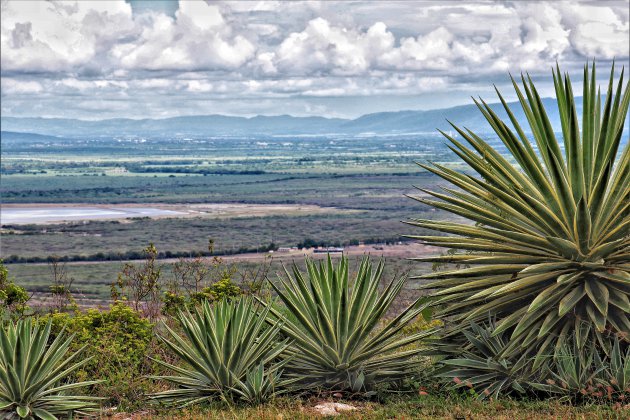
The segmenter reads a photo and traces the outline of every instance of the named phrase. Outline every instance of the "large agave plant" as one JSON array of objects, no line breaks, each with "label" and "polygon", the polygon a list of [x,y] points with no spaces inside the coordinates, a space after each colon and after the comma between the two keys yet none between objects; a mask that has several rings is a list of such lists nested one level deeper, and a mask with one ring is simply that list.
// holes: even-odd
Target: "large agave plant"
[{"label": "large agave plant", "polygon": [[80,351],[68,356],[67,351],[73,337],[66,337],[61,333],[48,345],[51,329],[51,322],[41,326],[30,319],[10,323],[0,329],[0,417],[4,419],[55,419],[59,416],[68,417],[74,412],[83,413],[99,408],[98,398],[86,396],[77,396],[68,393],[74,389],[99,383],[96,381],[63,384],[61,381],[74,371],[89,361],[90,357],[73,364]]},{"label": "large agave plant", "polygon": [[342,258],[336,268],[329,256],[327,261],[319,263],[306,259],[308,275],[304,276],[297,266],[293,266],[292,275],[286,270],[286,278],[271,284],[291,316],[272,308],[273,313],[282,320],[282,331],[294,340],[288,352],[291,358],[287,366],[288,375],[299,380],[302,386],[359,392],[369,390],[377,383],[392,382],[411,375],[417,366],[418,347],[407,349],[403,348],[434,332],[426,331],[404,336],[400,334],[402,329],[426,308],[416,302],[383,326],[379,327],[387,311],[405,283],[405,277],[392,280],[379,295],[383,265],[382,260],[374,270],[368,258],[363,259],[353,283],[349,281],[347,258]]},{"label": "large agave plant", "polygon": [[249,298],[244,298],[238,301],[222,301],[212,305],[205,300],[195,313],[183,312],[179,314],[178,319],[185,338],[164,324],[171,339],[160,336],[161,341],[181,359],[188,366],[178,366],[155,360],[179,375],[175,376],[160,376],[155,378],[168,381],[175,384],[178,388],[154,394],[153,398],[167,405],[184,406],[218,398],[228,400],[239,396],[248,401],[260,401],[272,394],[275,388],[280,387],[279,372],[283,362],[275,362],[279,355],[284,352],[288,345],[288,340],[278,341],[279,324],[267,326],[268,309],[259,310],[256,304]]},{"label": "large agave plant", "polygon": [[[512,81],[529,126],[522,128],[500,93],[499,98],[510,121],[505,123],[484,101],[474,101],[510,154],[506,157],[473,132],[453,126],[461,140],[443,133],[450,141],[450,149],[468,164],[477,176],[458,172],[438,164],[420,166],[455,185],[441,192],[423,191],[439,200],[417,197],[418,201],[469,219],[474,224],[413,219],[412,225],[449,234],[445,236],[416,236],[426,244],[450,248],[455,254],[418,259],[424,261],[462,264],[464,268],[432,273],[421,277],[432,281],[427,287],[435,290],[436,304],[442,307],[441,316],[451,317],[456,322],[478,322],[492,313],[499,320],[495,333],[510,332],[510,342],[504,351],[505,358],[530,350],[541,356],[559,347],[584,319],[594,326],[590,339],[609,343],[606,333],[614,333],[630,341],[630,144],[626,143],[620,153],[630,98],[628,86],[623,87],[623,71],[615,89],[612,69],[603,107],[593,64],[591,72],[585,65],[584,73],[581,128],[570,79],[558,69],[553,74],[563,142],[554,132],[543,103],[531,79],[522,77],[523,88]],[[543,357],[537,357],[536,364],[542,363]]]}]

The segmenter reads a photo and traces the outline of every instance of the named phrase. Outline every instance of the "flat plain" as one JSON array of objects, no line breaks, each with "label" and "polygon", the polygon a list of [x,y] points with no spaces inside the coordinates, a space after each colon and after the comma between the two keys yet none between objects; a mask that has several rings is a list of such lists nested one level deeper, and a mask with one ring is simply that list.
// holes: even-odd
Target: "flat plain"
[{"label": "flat plain", "polygon": [[[407,195],[428,196],[418,188],[433,190],[440,188],[439,179],[418,166],[417,162],[436,161],[461,170],[440,136],[418,135],[369,137],[223,138],[162,138],[148,139],[128,138],[43,140],[39,142],[3,142],[0,190],[4,211],[17,208],[38,209],[94,209],[122,211],[152,208],[174,213],[76,219],[69,217],[67,221],[41,219],[36,223],[2,223],[0,257],[10,264],[10,271],[17,281],[35,292],[45,291],[50,283],[50,272],[45,262],[53,257],[69,261],[67,268],[76,289],[86,299],[106,300],[110,285],[124,261],[140,257],[142,248],[153,242],[164,259],[207,253],[209,239],[214,242],[214,255],[267,255],[267,250],[280,247],[355,246],[365,243],[372,255],[381,255],[386,244],[410,244],[405,236],[422,233],[402,223],[411,218],[443,218],[447,216],[412,199]],[[412,254],[391,252],[387,256],[395,268],[419,269],[406,259]]]}]

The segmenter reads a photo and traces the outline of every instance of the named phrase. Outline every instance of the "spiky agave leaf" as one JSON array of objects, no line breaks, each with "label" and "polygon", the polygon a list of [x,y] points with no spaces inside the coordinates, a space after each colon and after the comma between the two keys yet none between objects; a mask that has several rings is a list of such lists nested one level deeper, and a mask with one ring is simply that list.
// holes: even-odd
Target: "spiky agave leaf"
[{"label": "spiky agave leaf", "polygon": [[239,396],[241,400],[250,404],[258,404],[263,403],[288,391],[290,387],[297,380],[283,378],[283,366],[289,359],[285,359],[281,362],[277,363],[267,368],[262,363],[256,368],[248,371],[244,380],[240,380],[232,390]]},{"label": "spiky agave leaf", "polygon": [[268,308],[260,310],[251,298],[242,298],[237,301],[224,300],[212,305],[206,301],[193,313],[181,312],[177,317],[185,338],[164,324],[164,328],[168,331],[170,338],[159,336],[166,346],[189,366],[182,367],[155,360],[159,363],[177,373],[177,376],[160,376],[155,378],[168,381],[176,385],[176,389],[161,392],[153,395],[154,399],[167,405],[183,406],[218,398],[231,398],[235,390],[247,383],[247,376],[262,366],[268,366],[269,372],[276,373],[281,366],[275,361],[287,348],[288,340],[278,341],[279,324],[267,325]]},{"label": "spiky agave leaf", "polygon": [[630,347],[622,352],[622,340],[616,336],[612,340],[612,347],[609,355],[600,354],[597,342],[584,342],[583,337],[587,336],[584,331],[591,327],[585,322],[581,327],[581,331],[570,340],[565,341],[555,353],[544,362],[540,370],[540,376],[544,381],[530,384],[533,388],[550,393],[563,399],[582,400],[605,399],[609,401],[625,401],[630,395]]},{"label": "spiky agave leaf", "polygon": [[[503,156],[474,132],[454,126],[462,141],[444,134],[450,141],[450,149],[467,163],[477,176],[460,173],[438,164],[420,166],[453,184],[456,188],[444,188],[443,192],[424,191],[439,200],[416,197],[418,201],[467,218],[476,224],[419,220],[409,221],[412,225],[441,232],[447,236],[414,236],[426,244],[454,249],[458,254],[417,259],[421,261],[463,264],[466,268],[429,274],[420,277],[434,281],[426,286],[435,290],[436,304],[442,306],[441,316],[448,316],[459,322],[479,322],[492,312],[500,320],[495,333],[510,332],[510,343],[505,350],[506,358],[529,350],[541,355],[560,347],[582,320],[589,320],[593,326],[590,338],[604,344],[607,331],[630,339],[630,142],[619,152],[630,99],[628,83],[623,88],[623,70],[615,89],[612,68],[603,108],[600,93],[596,89],[595,63],[591,69],[584,67],[582,128],[578,123],[578,115],[569,77],[556,68],[553,75],[562,130],[563,143],[556,137],[537,90],[529,77],[522,77],[523,89],[512,79],[515,90],[528,122],[533,144],[498,91],[499,98],[510,120],[511,128],[482,100],[474,101],[512,156]],[[540,356],[535,365],[543,362]]]},{"label": "spiky agave leaf", "polygon": [[100,398],[72,395],[67,392],[83,387],[99,383],[99,381],[92,381],[63,384],[61,381],[74,371],[88,362],[92,358],[87,358],[76,363],[73,362],[82,349],[69,356],[66,354],[74,336],[66,337],[62,332],[48,345],[51,329],[51,321],[42,326],[28,319],[11,322],[0,328],[0,416],[4,419],[32,418],[41,419],[55,419],[59,416],[66,417],[73,412],[88,412],[98,408]]},{"label": "spiky agave leaf", "polygon": [[415,358],[420,353],[420,348],[402,349],[435,331],[424,331],[404,337],[400,332],[408,323],[421,314],[426,307],[417,301],[392,320],[379,329],[379,324],[406,281],[406,277],[395,278],[379,294],[379,286],[384,265],[382,260],[374,270],[368,257],[363,259],[353,283],[349,281],[348,260],[344,256],[336,267],[329,256],[325,263],[306,259],[307,277],[294,264],[292,274],[285,270],[287,277],[271,285],[292,316],[288,317],[273,307],[269,306],[274,314],[283,321],[282,331],[294,340],[288,352],[292,358],[286,366],[288,376],[299,379],[302,386],[361,392],[369,390],[377,383],[395,381],[410,375],[417,366]]}]

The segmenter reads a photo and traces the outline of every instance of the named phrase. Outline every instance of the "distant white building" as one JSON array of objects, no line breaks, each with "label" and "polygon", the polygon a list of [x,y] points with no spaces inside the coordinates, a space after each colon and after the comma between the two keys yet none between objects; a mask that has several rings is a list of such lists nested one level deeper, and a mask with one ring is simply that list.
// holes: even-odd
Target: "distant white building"
[{"label": "distant white building", "polygon": [[327,253],[331,254],[338,253],[342,253],[344,252],[344,248],[340,247],[325,247],[323,248],[318,248],[314,250],[314,253]]},{"label": "distant white building", "polygon": [[107,172],[109,172],[111,174],[121,174],[126,173],[129,171],[124,167],[119,166]]}]

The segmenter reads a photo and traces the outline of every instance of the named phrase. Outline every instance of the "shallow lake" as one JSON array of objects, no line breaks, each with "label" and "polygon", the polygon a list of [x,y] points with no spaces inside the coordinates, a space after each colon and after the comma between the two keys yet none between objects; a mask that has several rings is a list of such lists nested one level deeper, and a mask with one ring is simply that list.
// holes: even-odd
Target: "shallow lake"
[{"label": "shallow lake", "polygon": [[88,206],[82,207],[58,207],[50,206],[8,207],[2,206],[0,209],[0,223],[4,225],[17,224],[36,224],[66,221],[110,219],[115,219],[139,217],[174,216],[184,215],[185,213],[177,211],[146,207],[119,207],[115,206],[99,207],[92,207]]}]

